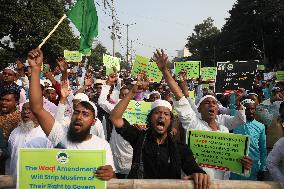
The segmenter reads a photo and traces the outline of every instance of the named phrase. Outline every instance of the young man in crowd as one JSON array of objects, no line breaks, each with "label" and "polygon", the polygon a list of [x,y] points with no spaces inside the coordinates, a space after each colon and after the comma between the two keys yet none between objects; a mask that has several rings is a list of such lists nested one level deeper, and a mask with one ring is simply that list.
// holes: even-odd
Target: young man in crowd
[{"label": "young man in crowd", "polygon": [[[175,96],[176,100],[174,103],[174,106],[179,115],[182,125],[185,129],[198,130],[213,131],[220,132],[229,133],[228,128],[220,124],[221,121],[217,120],[217,115],[219,111],[219,107],[217,101],[215,97],[211,95],[207,95],[201,98],[197,105],[197,110],[200,114],[200,116],[193,110],[189,102],[185,97],[182,92],[175,80],[173,78],[170,72],[167,67],[168,56],[164,54],[163,49],[161,52],[157,50],[155,54],[155,61],[160,71],[162,72],[166,82]],[[219,179],[221,180],[230,178],[228,172],[222,170],[218,170],[213,168],[208,168],[204,167],[204,169],[209,176],[213,179]],[[250,169],[253,161],[249,157],[245,156],[240,159],[241,164],[246,168],[244,169]]]},{"label": "young man in crowd", "polygon": [[256,106],[254,101],[250,99],[246,99],[242,101],[242,103],[245,107],[246,117],[247,122],[234,129],[234,133],[237,134],[248,135],[250,138],[249,156],[253,159],[253,164],[250,175],[249,177],[246,177],[232,173],[231,172],[230,178],[233,180],[263,180],[264,178],[264,173],[266,168],[266,164],[265,163],[267,154],[266,145],[266,141],[265,126],[261,123],[255,120],[255,118]]},{"label": "young man in crowd", "polygon": [[[9,137],[11,132],[17,127],[21,120],[21,114],[17,109],[17,105],[19,101],[19,97],[20,91],[16,88],[11,87],[1,91],[0,96],[0,129],[2,130],[3,134],[4,141],[4,145],[7,146]],[[5,161],[0,161],[0,175],[4,175],[5,173]]]},{"label": "young man in crowd", "polygon": [[90,130],[91,126],[95,124],[96,120],[95,113],[95,106],[92,102],[88,101],[83,101],[78,104],[75,108],[71,120],[69,128],[64,127],[48,112],[42,107],[43,99],[42,94],[40,88],[40,75],[41,65],[43,61],[43,52],[39,49],[35,49],[30,51],[28,55],[28,62],[31,67],[32,73],[30,83],[30,101],[31,109],[47,137],[51,141],[54,146],[60,145],[62,148],[69,149],[79,149],[106,150],[106,165],[101,167],[96,170],[96,175],[99,179],[106,180],[110,180],[113,176],[113,172],[114,168],[112,154],[109,144],[104,140],[96,136],[90,134]]},{"label": "young man in crowd", "polygon": [[147,120],[149,129],[145,130],[140,130],[135,127],[131,126],[127,120],[122,118],[123,114],[129,103],[137,93],[139,93],[147,88],[147,82],[143,81],[139,75],[138,77],[138,81],[130,90],[128,94],[115,106],[111,113],[111,120],[115,127],[117,132],[126,140],[130,143],[133,149],[133,153],[132,166],[128,178],[135,179],[182,179],[181,172],[182,171],[186,174],[186,178],[192,177],[194,180],[195,188],[208,188],[210,185],[210,180],[207,175],[197,164],[190,149],[183,144],[177,143],[173,140],[170,133],[171,129],[171,122],[173,117],[172,112],[172,107],[170,103],[164,100],[158,100],[153,103]]}]

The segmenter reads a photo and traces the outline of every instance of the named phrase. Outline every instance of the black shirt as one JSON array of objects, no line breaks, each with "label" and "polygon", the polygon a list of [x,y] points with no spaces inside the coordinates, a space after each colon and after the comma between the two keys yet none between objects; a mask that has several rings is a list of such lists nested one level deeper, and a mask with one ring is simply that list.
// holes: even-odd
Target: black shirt
[{"label": "black shirt", "polygon": [[[140,159],[141,149],[142,147],[142,158],[144,171],[143,178],[148,179],[180,179],[182,170],[186,175],[190,175],[193,173],[202,173],[206,174],[198,165],[195,161],[192,151],[184,144],[174,142],[169,134],[165,143],[158,145],[155,140],[151,133],[150,128],[146,131],[141,131],[130,125],[128,121],[124,119],[124,125],[122,128],[116,129],[119,134],[126,140],[130,143],[133,148],[133,157],[131,170],[128,177],[133,179],[137,178],[137,167],[140,163]],[[143,146],[144,137],[146,139]]]}]

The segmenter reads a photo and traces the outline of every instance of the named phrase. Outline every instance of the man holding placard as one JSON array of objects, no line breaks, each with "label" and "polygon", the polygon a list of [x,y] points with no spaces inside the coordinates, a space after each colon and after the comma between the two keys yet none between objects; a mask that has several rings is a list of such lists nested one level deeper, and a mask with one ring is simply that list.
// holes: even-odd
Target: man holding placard
[{"label": "man holding placard", "polygon": [[[162,72],[165,79],[168,85],[175,96],[177,101],[173,103],[176,110],[180,116],[180,119],[184,128],[187,129],[194,130],[213,131],[229,133],[228,129],[224,126],[220,124],[216,121],[218,112],[218,107],[217,100],[214,96],[210,95],[205,95],[207,96],[202,97],[197,105],[197,109],[201,116],[201,120],[193,109],[188,101],[184,96],[181,90],[173,78],[169,71],[167,67],[167,55],[163,52],[157,51],[156,58],[157,56],[157,64],[159,68]],[[218,169],[204,167],[203,168],[212,179],[228,179],[228,172],[223,170],[216,170]],[[246,169],[250,169],[252,163],[250,158],[246,156],[241,157],[234,157],[236,158],[240,158],[240,162]]]},{"label": "man holding placard", "polygon": [[87,101],[82,101],[75,107],[74,112],[72,116],[70,125],[67,132],[65,131],[63,126],[57,121],[54,118],[51,114],[44,110],[42,104],[42,96],[40,88],[40,67],[43,61],[43,52],[39,49],[35,49],[30,51],[28,55],[28,61],[31,67],[32,73],[30,84],[30,99],[31,109],[33,112],[43,130],[55,147],[56,146],[61,146],[61,148],[70,149],[106,150],[106,165],[99,167],[95,173],[97,178],[104,180],[110,180],[113,176],[113,170],[114,168],[112,154],[109,144],[104,140],[96,136],[90,134],[90,130],[91,126],[95,124],[96,120],[95,114],[96,108],[93,102]]},{"label": "man holding placard", "polygon": [[163,100],[157,100],[152,103],[151,111],[148,115],[147,121],[149,130],[140,130],[131,126],[129,122],[125,119],[123,119],[123,113],[127,108],[130,101],[137,93],[145,90],[148,86],[148,81],[145,75],[140,75],[139,73],[137,83],[130,90],[126,97],[117,104],[111,113],[111,120],[119,134],[130,143],[133,148],[134,153],[133,154],[132,166],[128,178],[139,179],[181,179],[181,170],[187,175],[183,179],[189,179],[190,177],[194,180],[195,188],[209,188],[210,184],[210,179],[200,167],[196,163],[193,157],[192,151],[184,145],[174,141],[170,133],[171,129],[171,125],[173,117],[171,104],[167,101]]}]

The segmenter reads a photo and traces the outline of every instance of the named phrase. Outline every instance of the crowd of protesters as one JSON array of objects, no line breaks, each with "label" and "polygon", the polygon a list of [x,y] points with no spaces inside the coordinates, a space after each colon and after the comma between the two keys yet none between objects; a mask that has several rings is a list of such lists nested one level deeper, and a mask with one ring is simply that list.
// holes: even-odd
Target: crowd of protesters
[{"label": "crowd of protesters", "polygon": [[[162,51],[157,50],[153,56],[156,63],[163,76],[161,83],[151,83],[142,72],[136,77],[131,77],[130,70],[115,71],[107,77],[102,70],[95,70],[84,64],[67,64],[63,58],[58,58],[56,67],[51,70],[43,70],[44,55],[40,49],[34,49],[29,52],[26,63],[19,61],[9,64],[0,75],[0,175],[17,175],[18,149],[23,148],[46,148],[79,149],[106,150],[106,165],[99,168],[96,172],[96,176],[103,180],[109,180],[113,178],[124,179],[193,179],[196,188],[210,188],[210,180],[216,179],[253,180],[272,180],[284,182],[284,169],[283,165],[284,155],[284,91],[283,83],[276,81],[274,77],[264,81],[263,73],[258,73],[253,84],[246,89],[242,88],[231,93],[215,94],[214,89],[215,81],[202,81],[201,77],[197,79],[188,78],[185,71],[179,72],[179,79],[167,68],[168,56]],[[248,135],[250,139],[249,154],[240,158],[240,162],[249,173],[245,176],[223,170],[198,166],[191,150],[186,144],[186,136],[189,129]],[[151,110],[147,118],[147,128],[142,128],[137,125],[132,125],[122,116],[131,100],[152,102]],[[195,101],[190,98],[188,90],[194,90]],[[230,105],[230,95],[235,95],[233,109]],[[207,88],[201,88],[204,83],[210,84]]]}]

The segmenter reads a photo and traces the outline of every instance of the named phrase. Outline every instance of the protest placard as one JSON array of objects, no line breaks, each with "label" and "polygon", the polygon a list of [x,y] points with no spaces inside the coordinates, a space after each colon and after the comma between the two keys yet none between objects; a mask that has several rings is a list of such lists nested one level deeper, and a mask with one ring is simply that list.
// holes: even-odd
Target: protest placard
[{"label": "protest placard", "polygon": [[82,54],[78,51],[72,51],[64,50],[64,57],[66,62],[81,62],[82,60]]},{"label": "protest placard", "polygon": [[154,82],[160,83],[162,79],[163,75],[161,71],[158,68],[157,64],[154,62],[149,62],[146,68],[146,75],[149,80],[149,81]]},{"label": "protest placard", "polygon": [[131,125],[136,124],[140,126],[141,127],[146,127],[146,122],[148,113],[151,111],[151,102],[139,101],[131,100],[126,109],[123,115],[123,119],[124,117]]},{"label": "protest placard", "polygon": [[201,69],[201,76],[203,80],[203,81],[212,80],[216,80],[217,71],[217,67],[204,67],[202,68]]},{"label": "protest placard", "polygon": [[183,70],[187,72],[187,77],[190,78],[199,78],[200,75],[201,63],[200,61],[190,61],[186,62],[176,62],[175,65],[175,74],[179,80],[179,74],[181,70]]},{"label": "protest placard", "polygon": [[103,57],[103,62],[106,68],[106,74],[107,76],[114,72],[114,69],[116,72],[120,71],[120,59],[116,57],[111,56],[106,54],[104,54]]},{"label": "protest placard", "polygon": [[194,130],[190,130],[188,133],[188,139],[187,143],[194,155],[198,164],[201,166],[223,170],[231,171],[240,174],[244,174],[244,167],[241,165],[240,160],[245,154],[246,156],[248,152],[249,142],[249,136],[241,135],[226,133],[206,131]]},{"label": "protest placard", "polygon": [[141,55],[136,55],[136,57],[132,68],[131,75],[132,76],[136,76],[140,73],[144,71],[145,72],[147,65],[148,67],[149,59],[147,57],[139,56]]},{"label": "protest placard", "polygon": [[142,57],[144,56],[137,55],[135,60],[134,63],[131,73],[132,76],[137,76],[137,74],[144,72],[149,80],[149,81],[153,82],[157,82],[158,83],[161,81],[162,77],[163,76],[161,71],[158,68],[155,62],[149,62],[149,59],[146,57]]},{"label": "protest placard", "polygon": [[257,65],[258,61],[245,61],[243,62],[218,62],[217,65],[217,72],[215,90],[216,93],[222,93],[226,90],[238,90],[239,88],[243,88],[247,90],[251,90],[252,88],[256,73]]},{"label": "protest placard", "polygon": [[265,69],[265,66],[263,65],[257,65],[257,70],[262,71],[266,70]]},{"label": "protest placard", "polygon": [[276,73],[276,77],[277,81],[284,81],[284,71],[277,71]]},{"label": "protest placard", "polygon": [[17,188],[23,189],[30,188],[61,188],[65,189],[78,188],[101,189],[106,189],[106,182],[99,179],[95,177],[94,173],[98,167],[105,165],[106,161],[106,152],[103,150],[74,150],[52,149],[20,149],[19,156],[18,170],[17,179]]}]

